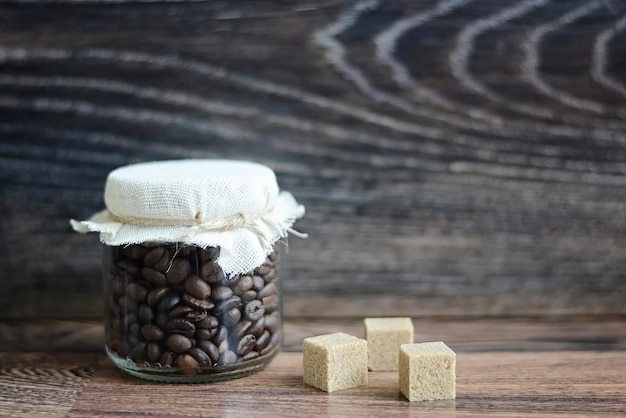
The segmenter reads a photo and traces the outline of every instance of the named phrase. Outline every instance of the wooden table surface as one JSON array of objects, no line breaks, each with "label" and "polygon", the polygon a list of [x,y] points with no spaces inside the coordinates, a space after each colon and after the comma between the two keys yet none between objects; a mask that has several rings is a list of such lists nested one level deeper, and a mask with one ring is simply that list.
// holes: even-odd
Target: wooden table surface
[{"label": "wooden table surface", "polygon": [[145,382],[126,375],[114,367],[101,351],[102,336],[100,324],[93,322],[52,321],[0,321],[1,350],[0,357],[0,416],[76,417],[91,416],[271,416],[280,417],[309,416],[401,416],[414,414],[428,416],[624,416],[626,412],[626,323],[623,319],[597,320],[539,321],[509,319],[461,321],[441,321],[415,320],[416,341],[444,340],[457,352],[457,400],[410,403],[399,392],[396,372],[370,372],[368,386],[329,394],[303,384],[301,342],[307,336],[342,330],[363,337],[362,320],[358,318],[335,320],[289,320],[285,325],[286,339],[283,352],[262,372],[245,378],[216,384],[174,385]]}]

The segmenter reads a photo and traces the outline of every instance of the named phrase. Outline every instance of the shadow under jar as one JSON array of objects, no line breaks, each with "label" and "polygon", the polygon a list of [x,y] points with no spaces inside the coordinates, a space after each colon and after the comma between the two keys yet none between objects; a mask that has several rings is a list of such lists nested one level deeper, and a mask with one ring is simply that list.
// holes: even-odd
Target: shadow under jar
[{"label": "shadow under jar", "polygon": [[227,276],[216,262],[220,248],[213,247],[205,248],[180,244],[145,243],[140,245],[105,246],[104,275],[106,352],[117,366],[132,375],[146,379],[167,382],[211,382],[241,377],[258,371],[267,365],[280,349],[282,338],[280,283],[277,273],[278,255],[276,250],[268,256],[263,264],[245,274]]}]

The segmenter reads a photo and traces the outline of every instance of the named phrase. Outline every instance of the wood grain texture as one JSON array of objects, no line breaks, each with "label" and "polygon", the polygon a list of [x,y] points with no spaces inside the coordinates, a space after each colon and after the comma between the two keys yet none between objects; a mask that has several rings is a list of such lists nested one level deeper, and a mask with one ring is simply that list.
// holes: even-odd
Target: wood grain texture
[{"label": "wood grain texture", "polygon": [[0,4],[0,249],[0,316],[94,318],[101,316],[100,249],[95,236],[80,236],[69,231],[68,218],[84,218],[103,207],[102,192],[106,174],[117,166],[139,161],[193,157],[250,159],[270,165],[277,173],[281,187],[291,191],[307,208],[307,215],[296,227],[311,234],[309,240],[290,239],[284,270],[287,315],[300,316],[329,311],[336,316],[365,316],[371,312],[417,316],[553,315],[626,314],[626,164],[626,5],[617,0],[464,0],[317,2],[55,1],[36,0]]}]

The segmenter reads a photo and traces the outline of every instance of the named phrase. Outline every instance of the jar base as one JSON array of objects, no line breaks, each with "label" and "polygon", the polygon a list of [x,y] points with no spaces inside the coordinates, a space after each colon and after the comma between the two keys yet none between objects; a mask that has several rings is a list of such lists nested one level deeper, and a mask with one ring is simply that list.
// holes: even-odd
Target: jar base
[{"label": "jar base", "polygon": [[166,383],[212,383],[236,379],[251,375],[263,370],[280,351],[280,346],[270,352],[259,358],[229,365],[209,367],[198,367],[192,370],[186,370],[176,367],[160,367],[147,364],[138,364],[128,358],[123,358],[118,355],[105,346],[106,353],[113,363],[120,369],[126,373],[135,377],[155,382]]}]

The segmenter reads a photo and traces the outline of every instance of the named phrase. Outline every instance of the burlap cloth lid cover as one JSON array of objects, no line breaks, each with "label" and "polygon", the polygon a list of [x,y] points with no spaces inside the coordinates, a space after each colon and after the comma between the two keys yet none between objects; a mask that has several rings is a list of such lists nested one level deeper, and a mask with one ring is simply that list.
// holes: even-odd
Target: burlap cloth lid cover
[{"label": "burlap cloth lid cover", "polygon": [[272,252],[276,241],[287,236],[288,232],[302,236],[291,228],[296,219],[301,218],[305,211],[287,191],[280,192],[274,172],[266,166],[244,161],[191,159],[153,162],[130,165],[113,170],[107,177],[104,196],[106,209],[95,214],[87,221],[70,220],[73,227],[78,232],[99,232],[101,241],[108,246],[120,246],[150,242],[179,243],[203,247],[220,247],[220,254],[217,262],[227,275],[243,274],[262,264],[268,254]]}]

